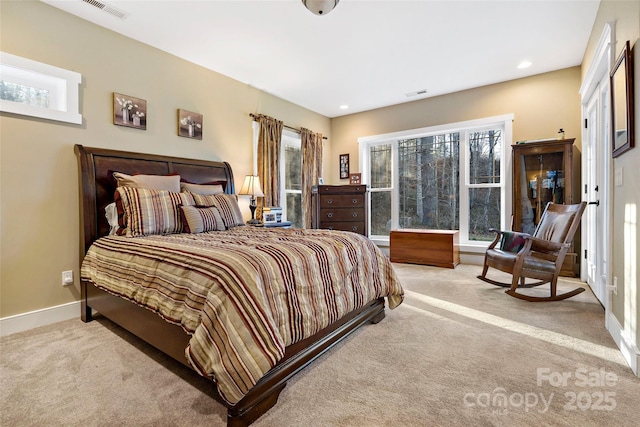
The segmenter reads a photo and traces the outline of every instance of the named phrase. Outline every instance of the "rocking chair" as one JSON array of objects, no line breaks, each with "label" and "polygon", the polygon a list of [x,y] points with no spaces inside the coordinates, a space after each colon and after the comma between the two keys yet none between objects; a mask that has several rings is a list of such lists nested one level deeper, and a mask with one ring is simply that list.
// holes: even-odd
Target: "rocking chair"
[{"label": "rocking chair", "polygon": [[[510,296],[529,301],[559,301],[576,295],[586,290],[581,287],[569,292],[557,295],[557,280],[565,258],[586,206],[586,202],[573,205],[554,204],[550,202],[546,207],[538,225],[532,236],[526,233],[492,230],[498,234],[486,251],[482,274],[476,277],[486,282],[497,286],[510,287],[505,292]],[[540,297],[528,295],[517,292],[518,288],[527,288],[539,286],[550,282],[550,297]],[[512,283],[504,283],[492,280],[486,277],[489,266],[512,275]],[[526,277],[539,280],[532,283],[525,283]]]}]

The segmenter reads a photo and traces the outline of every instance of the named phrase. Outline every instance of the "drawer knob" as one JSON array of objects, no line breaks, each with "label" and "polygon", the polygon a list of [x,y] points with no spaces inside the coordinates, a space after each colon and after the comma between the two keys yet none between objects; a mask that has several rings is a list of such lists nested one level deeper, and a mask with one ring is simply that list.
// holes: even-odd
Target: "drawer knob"
[{"label": "drawer knob", "polygon": [[358,217],[358,213],[354,212],[353,211],[352,215],[355,219],[356,218]]},{"label": "drawer knob", "polygon": [[333,200],[332,199],[328,199],[327,202],[327,204],[332,204],[333,202]]},{"label": "drawer knob", "polygon": [[352,203],[355,204],[359,203],[358,202],[358,199],[352,199]]},{"label": "drawer knob", "polygon": [[332,218],[334,214],[331,212],[327,214],[327,218]]},{"label": "drawer knob", "polygon": [[358,232],[358,226],[353,226],[352,229],[352,231],[356,232],[357,230]]}]

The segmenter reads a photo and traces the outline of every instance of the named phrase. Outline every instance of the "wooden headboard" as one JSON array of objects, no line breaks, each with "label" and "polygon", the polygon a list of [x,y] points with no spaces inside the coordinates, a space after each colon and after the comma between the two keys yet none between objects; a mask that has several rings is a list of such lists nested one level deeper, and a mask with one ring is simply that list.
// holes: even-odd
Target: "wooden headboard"
[{"label": "wooden headboard", "polygon": [[109,226],[105,216],[105,206],[114,201],[114,194],[116,187],[116,183],[112,176],[115,171],[130,174],[148,174],[159,175],[178,174],[182,179],[191,183],[202,184],[215,182],[224,184],[226,194],[235,194],[233,175],[230,165],[226,162],[199,160],[86,147],[79,145],[75,145],[74,150],[78,158],[79,172],[80,216],[80,259],[82,259],[92,243],[97,239],[108,234]]}]

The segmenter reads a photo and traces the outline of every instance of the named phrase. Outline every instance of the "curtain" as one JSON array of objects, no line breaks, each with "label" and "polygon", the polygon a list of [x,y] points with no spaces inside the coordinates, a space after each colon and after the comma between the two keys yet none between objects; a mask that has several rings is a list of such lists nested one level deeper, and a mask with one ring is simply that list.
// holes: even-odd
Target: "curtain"
[{"label": "curtain", "polygon": [[256,218],[262,218],[262,206],[280,206],[280,150],[283,126],[283,122],[268,116],[260,115],[256,115],[254,120],[260,124],[257,152],[257,162],[258,172],[264,195],[263,199],[257,201],[258,208],[256,214]]},{"label": "curtain", "polygon": [[312,222],[312,186],[318,184],[318,179],[322,174],[322,145],[323,137],[321,133],[315,133],[305,128],[301,128],[302,173],[302,219],[304,228],[311,228]]}]

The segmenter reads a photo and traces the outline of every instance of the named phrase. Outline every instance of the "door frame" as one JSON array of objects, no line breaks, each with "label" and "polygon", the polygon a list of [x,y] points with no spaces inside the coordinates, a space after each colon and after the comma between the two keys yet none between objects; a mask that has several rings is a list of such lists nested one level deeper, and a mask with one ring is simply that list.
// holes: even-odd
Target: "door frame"
[{"label": "door frame", "polygon": [[[588,116],[588,104],[594,95],[600,98],[600,82],[608,82],[609,71],[614,62],[612,47],[614,43],[614,22],[609,22],[605,25],[593,57],[579,92],[581,96],[582,134],[582,142],[589,138],[588,131],[584,126],[585,120]],[[603,190],[600,195],[601,208],[604,213],[604,236],[611,236],[612,230],[612,186],[611,173],[613,160],[610,148],[606,143],[608,139],[606,133],[610,127],[611,119],[609,114],[600,115],[603,120],[601,124],[605,136],[601,145],[596,148],[598,154],[604,155]],[[602,273],[605,288],[604,299],[605,317],[611,312],[611,301],[610,292],[615,292],[612,286],[612,268],[611,264],[612,254],[612,245],[611,240],[604,238],[603,253],[607,261],[605,269]],[[587,177],[586,157],[582,156],[582,183],[588,182]],[[580,279],[586,281],[587,274],[586,269],[586,262],[580,261]],[[581,241],[586,243],[586,227],[581,227]],[[586,196],[583,184],[581,188],[582,200],[588,202],[591,200],[585,200]],[[582,248],[581,260],[584,260],[584,248]],[[606,111],[610,111],[607,107]]]}]

